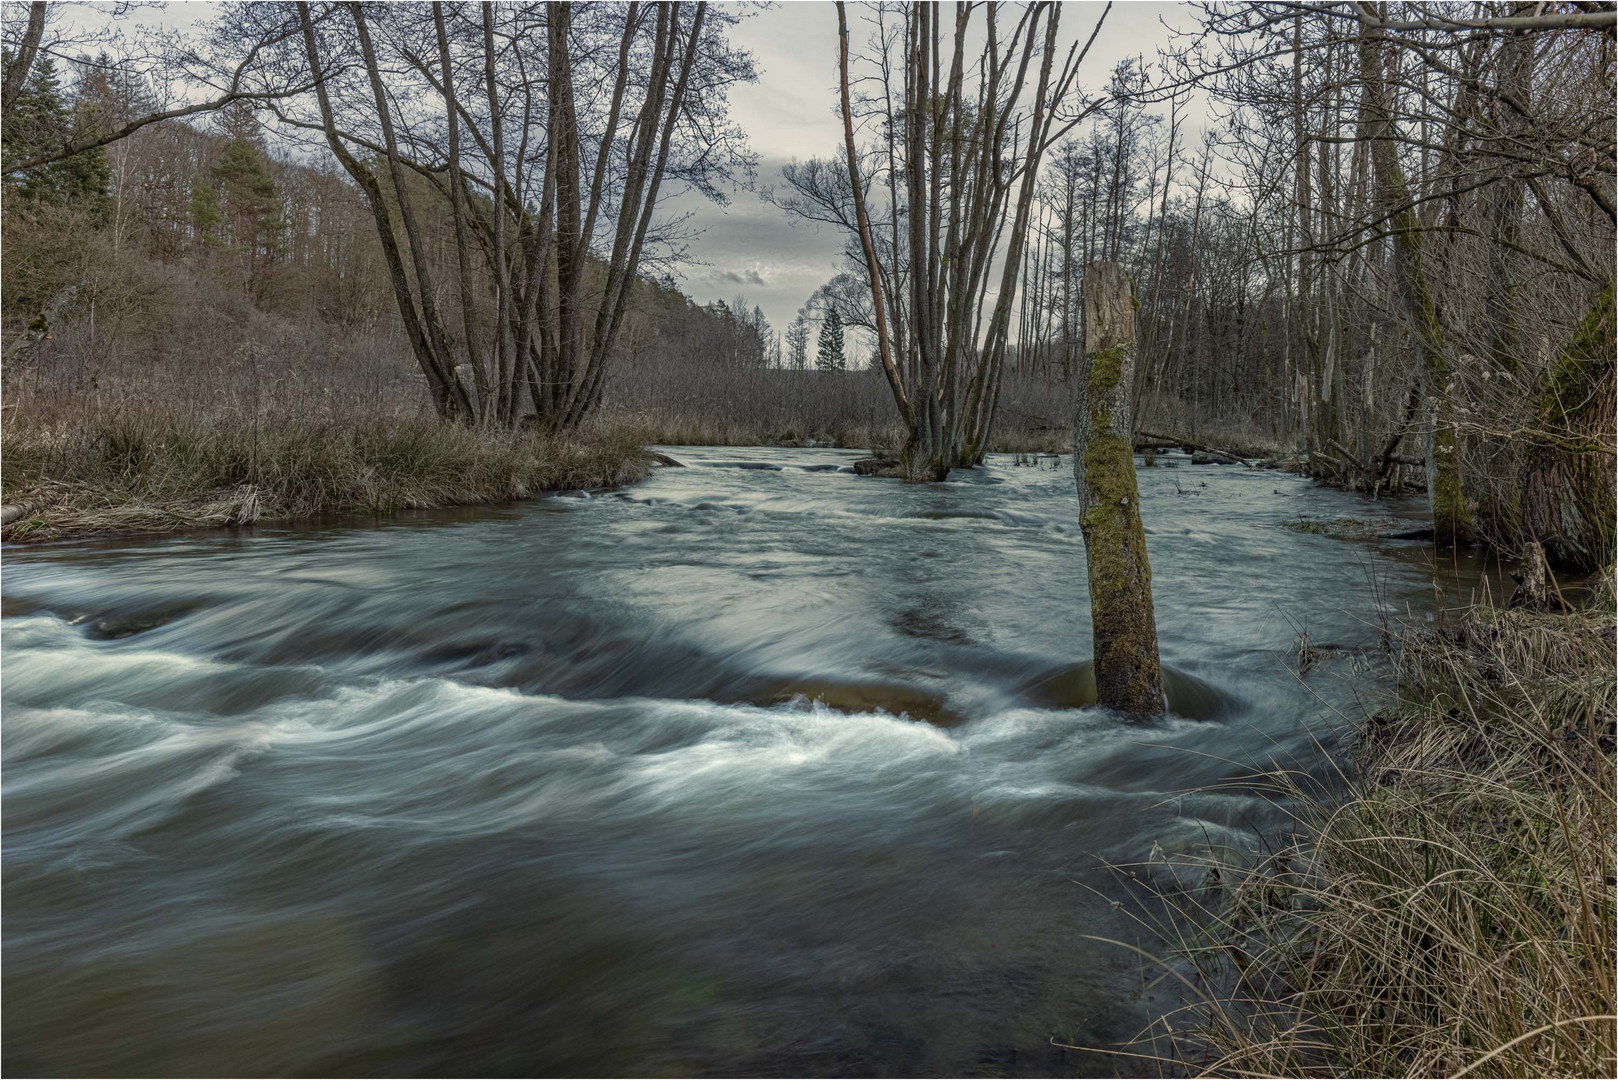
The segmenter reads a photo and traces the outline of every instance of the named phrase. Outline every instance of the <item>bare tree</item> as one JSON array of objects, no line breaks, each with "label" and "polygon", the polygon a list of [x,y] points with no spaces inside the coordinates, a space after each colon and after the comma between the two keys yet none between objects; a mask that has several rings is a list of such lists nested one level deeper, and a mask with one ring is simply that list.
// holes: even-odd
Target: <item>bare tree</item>
[{"label": "bare tree", "polygon": [[[600,404],[633,289],[649,250],[663,241],[653,223],[666,187],[673,182],[717,197],[729,171],[751,167],[738,133],[724,122],[723,98],[730,84],[752,78],[751,58],[730,48],[723,33],[734,17],[714,14],[704,3],[631,3],[619,6],[484,3],[407,8],[336,5],[325,13],[333,27],[323,33],[314,10],[303,6],[309,69],[319,74],[314,121],[282,112],[289,124],[317,130],[368,196],[394,272],[395,292],[421,368],[444,417],[511,426],[526,414],[547,428],[577,425]],[[430,252],[438,241],[422,215],[448,218],[456,259],[460,341],[448,329]]]}]

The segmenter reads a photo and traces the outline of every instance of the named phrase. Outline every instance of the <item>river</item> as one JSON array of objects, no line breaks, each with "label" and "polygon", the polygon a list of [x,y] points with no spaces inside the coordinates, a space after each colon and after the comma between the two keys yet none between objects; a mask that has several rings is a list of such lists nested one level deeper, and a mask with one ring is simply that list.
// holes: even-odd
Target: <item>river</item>
[{"label": "river", "polygon": [[[1187,464],[1140,470],[1161,642],[1179,716],[1137,725],[1083,704],[1090,628],[1071,462],[1024,468],[1005,455],[943,484],[910,486],[838,472],[859,455],[830,449],[669,449],[683,462],[626,491],[341,522],[4,550],[4,1068],[13,1074],[1030,1075],[1141,1073],[1142,1062],[1054,1045],[1116,1046],[1175,998],[1131,952],[1084,935],[1155,944],[1130,920],[1129,892],[1105,866],[1223,845],[1246,851],[1281,821],[1247,777],[1275,761],[1324,774],[1345,713],[1373,684],[1382,612],[1423,612],[1435,604],[1429,549],[1416,542],[1344,540],[1281,528],[1286,520],[1420,516],[1418,503],[1370,502],[1279,473]],[[1298,673],[1294,647],[1305,625],[1323,660]]]}]

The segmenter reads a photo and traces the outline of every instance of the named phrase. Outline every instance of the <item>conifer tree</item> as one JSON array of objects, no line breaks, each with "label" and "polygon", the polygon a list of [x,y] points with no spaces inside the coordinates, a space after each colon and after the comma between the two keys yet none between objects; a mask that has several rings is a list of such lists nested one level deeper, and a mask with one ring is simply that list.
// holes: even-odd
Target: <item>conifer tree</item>
[{"label": "conifer tree", "polygon": [[822,321],[818,342],[817,366],[823,371],[846,371],[846,360],[844,348],[844,332],[842,318],[835,307],[828,307],[827,312]]},{"label": "conifer tree", "polygon": [[[96,148],[56,162],[30,169],[14,177],[7,169],[5,187],[27,203],[65,207],[85,211],[96,225],[106,222],[110,211],[109,190],[111,175],[103,148]],[[18,93],[14,109],[5,126],[4,157],[13,160],[31,157],[38,149],[69,142],[79,124],[79,116],[66,104],[52,58],[42,56]]]},{"label": "conifer tree", "polygon": [[221,112],[220,133],[228,138],[215,163],[194,180],[190,208],[195,235],[203,244],[226,246],[240,256],[250,292],[259,293],[263,268],[277,258],[283,245],[287,226],[281,192],[272,174],[259,127],[250,107],[240,102]]}]

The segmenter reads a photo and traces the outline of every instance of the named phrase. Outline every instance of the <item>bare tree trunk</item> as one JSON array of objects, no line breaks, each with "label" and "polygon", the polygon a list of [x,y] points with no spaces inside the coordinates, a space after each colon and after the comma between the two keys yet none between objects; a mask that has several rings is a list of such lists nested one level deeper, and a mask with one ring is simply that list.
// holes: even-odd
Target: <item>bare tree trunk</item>
[{"label": "bare tree trunk", "polygon": [[848,31],[844,2],[838,0],[836,7],[839,33],[840,83],[841,106],[844,124],[848,170],[861,243],[870,283],[880,362],[901,415],[908,428],[914,429],[914,419],[901,377],[894,363],[882,286],[883,276],[879,267],[861,182],[850,100],[848,62],[849,58]]},{"label": "bare tree trunk", "polygon": [[42,0],[34,0],[29,6],[28,21],[16,55],[7,58],[3,78],[3,86],[0,90],[0,118],[8,118],[15,109],[17,95],[21,90],[33,65],[44,30],[48,5]]},{"label": "bare tree trunk", "polygon": [[[348,150],[336,128],[333,110],[324,79],[317,79],[315,87],[326,142],[345,169],[362,189],[373,218],[405,330],[440,417],[447,419],[469,419],[473,413],[470,397],[461,383],[444,348],[442,329],[436,322],[436,312],[425,304],[419,312],[385,196],[376,175]],[[300,2],[298,9],[307,58],[313,73],[323,70],[309,4]],[[381,115],[387,119],[387,103],[375,71],[375,58],[368,34],[361,37]],[[406,199],[399,170],[394,170],[394,183],[402,205]],[[363,14],[358,5],[351,6],[357,28],[363,24]],[[393,165],[397,163],[396,145],[392,140],[391,121],[386,121],[385,132],[395,149]],[[414,230],[408,230],[414,243]]]},{"label": "bare tree trunk", "polygon": [[1134,369],[1137,361],[1134,287],[1119,265],[1104,261],[1087,266],[1082,287],[1087,329],[1085,357],[1076,381],[1074,465],[1090,591],[1098,704],[1134,716],[1155,716],[1163,711],[1164,699],[1147,553],[1134,465],[1132,441]]},{"label": "bare tree trunk", "polygon": [[435,0],[432,9],[440,62],[442,87],[447,123],[448,178],[456,246],[463,330],[468,358],[472,368],[478,395],[477,405],[480,421],[489,419],[490,386],[487,367],[480,353],[480,335],[476,319],[473,277],[470,264],[471,242],[467,225],[467,199],[465,178],[461,165],[459,119],[459,110],[454,91],[453,74],[442,3]]},{"label": "bare tree trunk", "polygon": [[1618,351],[1618,337],[1615,333],[1614,286],[1609,282],[1587,312],[1585,319],[1556,359],[1543,386],[1535,436],[1539,443],[1531,449],[1523,476],[1521,503],[1523,524],[1529,536],[1543,544],[1551,561],[1559,567],[1587,572],[1610,567],[1614,558],[1616,518],[1614,413],[1618,405],[1618,393],[1615,389],[1615,355]]},{"label": "bare tree trunk", "polygon": [[[1378,197],[1382,211],[1391,218],[1395,274],[1413,349],[1422,373],[1430,424],[1427,457],[1428,488],[1436,542],[1442,545],[1469,545],[1474,530],[1460,480],[1459,445],[1451,401],[1451,372],[1437,313],[1422,262],[1422,232],[1412,197],[1399,162],[1382,54],[1386,38],[1378,22],[1363,27],[1358,47],[1363,90],[1362,135],[1369,140]],[[1375,10],[1368,4],[1361,4],[1362,13]]]}]

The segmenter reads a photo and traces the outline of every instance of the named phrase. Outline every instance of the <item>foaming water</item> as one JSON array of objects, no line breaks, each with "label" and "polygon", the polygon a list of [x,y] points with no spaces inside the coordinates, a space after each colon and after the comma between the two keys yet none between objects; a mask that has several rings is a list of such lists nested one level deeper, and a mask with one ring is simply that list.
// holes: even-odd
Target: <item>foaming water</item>
[{"label": "foaming water", "polygon": [[[1129,953],[1082,936],[1139,939],[1104,862],[1257,843],[1276,811],[1244,785],[1251,764],[1323,769],[1357,673],[1374,664],[1381,614],[1432,605],[1434,573],[1420,544],[1355,544],[1278,527],[1296,517],[1415,515],[1412,505],[1367,503],[1277,474],[1204,467],[1140,472],[1172,717],[1138,725],[1094,708],[1085,574],[1070,472],[1011,467],[1009,461],[922,487],[850,476],[847,451],[671,449],[684,462],[629,490],[388,520],[6,550],[4,588],[4,1066],[17,1074],[1060,1074],[1137,1071],[1127,1060],[1058,1048],[1115,1045],[1169,1000]],[[1300,674],[1286,657],[1303,624],[1326,658]],[[1476,566],[1441,571],[1451,591],[1478,579]]]}]

